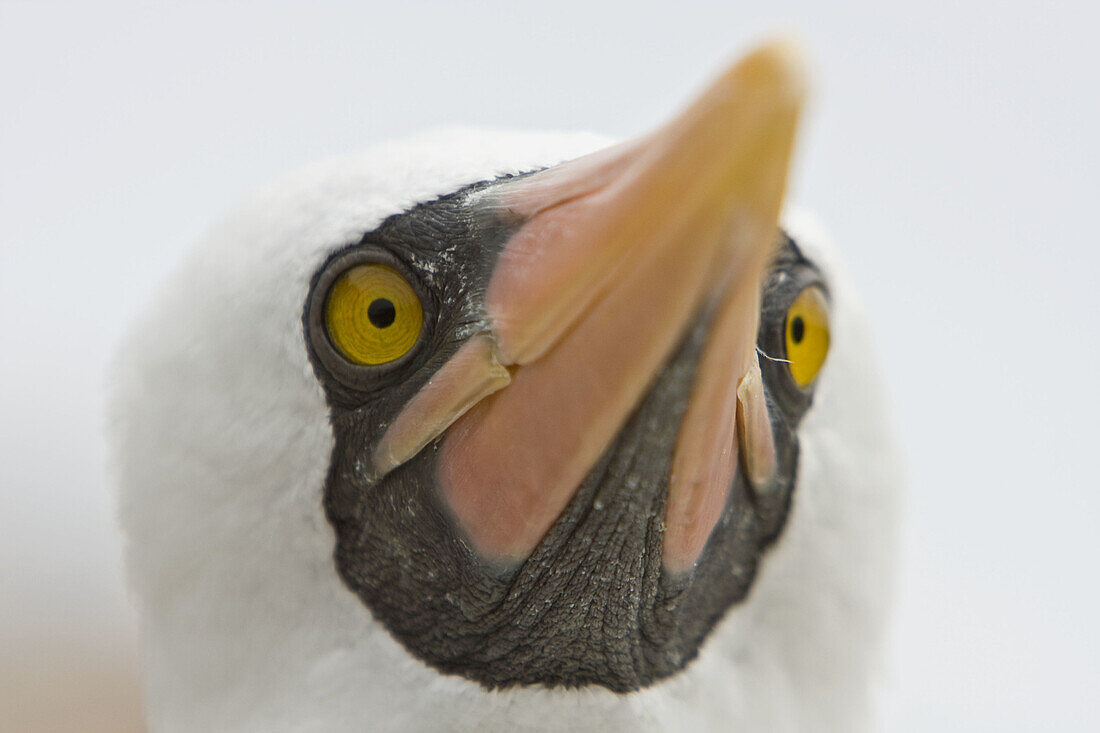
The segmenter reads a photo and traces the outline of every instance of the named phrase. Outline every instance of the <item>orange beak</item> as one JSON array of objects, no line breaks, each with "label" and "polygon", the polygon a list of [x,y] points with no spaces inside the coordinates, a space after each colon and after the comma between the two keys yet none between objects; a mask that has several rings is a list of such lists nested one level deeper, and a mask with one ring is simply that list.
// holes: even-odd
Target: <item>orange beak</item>
[{"label": "orange beak", "polygon": [[505,246],[491,274],[485,300],[485,329],[468,340],[393,421],[374,451],[375,474],[390,472],[443,433],[437,476],[441,492],[475,549],[489,560],[527,557],[551,526],[604,451],[609,447],[677,344],[704,310],[714,314],[677,440],[668,490],[664,562],[674,572],[692,568],[720,515],[740,460],[751,482],[765,482],[774,467],[774,448],[755,352],[761,281],[772,256],[794,138],[804,93],[802,65],[790,45],[774,42],[759,48],[727,70],[677,118],[646,137],[485,189],[476,203],[523,222]]}]

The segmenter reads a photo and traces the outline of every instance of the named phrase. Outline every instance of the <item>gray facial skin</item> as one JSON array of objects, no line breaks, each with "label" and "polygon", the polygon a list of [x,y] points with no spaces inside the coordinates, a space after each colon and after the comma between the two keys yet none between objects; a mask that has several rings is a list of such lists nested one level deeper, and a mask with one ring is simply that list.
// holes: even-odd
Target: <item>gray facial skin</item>
[{"label": "gray facial skin", "polygon": [[[486,181],[397,215],[329,259],[316,274],[303,318],[311,359],[330,406],[335,445],[325,488],[325,509],[336,533],[335,564],[346,585],[411,653],[444,672],[458,674],[492,688],[523,684],[578,686],[597,684],[617,692],[634,691],[675,673],[691,661],[718,620],[749,593],[761,555],[783,530],[795,485],[798,450],[797,427],[812,398],[795,384],[784,362],[786,310],[805,286],[825,284],[791,239],[780,232],[776,258],[763,291],[758,347],[779,466],[771,483],[754,491],[739,469],[722,516],[693,572],[674,575],[661,567],[662,535],[670,463],[711,315],[701,314],[624,427],[533,553],[518,565],[503,566],[485,561],[466,543],[435,482],[440,437],[411,460],[380,479],[372,478],[369,457],[386,426],[432,375],[485,320],[480,304],[498,253],[521,222],[505,222],[468,202],[468,194],[495,184]],[[329,286],[350,266],[366,261],[384,262],[403,273],[423,300],[424,326],[419,343],[404,358],[380,367],[355,366],[340,358],[324,331],[323,309]]]}]

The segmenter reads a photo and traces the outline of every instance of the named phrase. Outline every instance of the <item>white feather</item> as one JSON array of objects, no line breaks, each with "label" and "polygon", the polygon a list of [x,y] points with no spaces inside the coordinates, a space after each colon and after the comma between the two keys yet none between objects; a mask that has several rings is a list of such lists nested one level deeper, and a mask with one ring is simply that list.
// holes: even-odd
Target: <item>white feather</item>
[{"label": "white feather", "polygon": [[389,215],[478,180],[550,164],[602,147],[608,141],[591,135],[452,131],[431,134],[311,168],[255,197],[217,227],[163,288],[118,355],[112,417],[114,454],[132,583],[142,618],[147,715],[153,731],[572,730],[855,730],[864,725],[890,588],[898,482],[894,456],[882,418],[866,337],[851,292],[819,238],[794,221],[796,237],[828,271],[834,294],[833,348],[802,431],[800,479],[788,525],[764,562],[748,600],[732,609],[688,669],[641,692],[621,696],[599,688],[572,690],[526,688],[492,693],[458,676],[445,676],[414,659],[380,626],[336,575],[332,557],[335,536],[322,511],[322,489],[333,441],[324,398],[306,355],[300,319],[311,275],[331,251],[355,242]]}]

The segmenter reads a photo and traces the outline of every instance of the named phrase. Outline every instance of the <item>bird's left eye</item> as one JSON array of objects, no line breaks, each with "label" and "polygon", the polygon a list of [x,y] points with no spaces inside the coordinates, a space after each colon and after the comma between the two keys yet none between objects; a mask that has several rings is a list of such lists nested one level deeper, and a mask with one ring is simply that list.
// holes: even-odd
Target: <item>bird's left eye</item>
[{"label": "bird's left eye", "polygon": [[373,263],[354,266],[338,277],[329,292],[325,306],[325,324],[331,341],[342,356],[353,363],[361,365],[381,365],[395,360],[409,352],[418,340],[423,323],[423,311],[418,296],[402,275],[390,267]]},{"label": "bird's left eye", "polygon": [[821,289],[814,286],[808,286],[800,293],[788,310],[785,323],[785,346],[791,376],[799,387],[806,388],[815,380],[826,358],[830,343],[830,333],[827,302]]}]

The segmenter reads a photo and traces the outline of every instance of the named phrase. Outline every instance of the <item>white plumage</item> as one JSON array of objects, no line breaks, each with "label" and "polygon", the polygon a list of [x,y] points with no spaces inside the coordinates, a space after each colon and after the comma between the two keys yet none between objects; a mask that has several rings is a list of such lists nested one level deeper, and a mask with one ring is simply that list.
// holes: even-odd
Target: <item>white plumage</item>
[{"label": "white plumage", "polygon": [[575,690],[530,688],[491,692],[458,676],[446,676],[413,658],[342,584],[333,564],[334,532],[323,514],[322,491],[333,440],[325,400],[308,358],[302,331],[302,310],[312,274],[332,251],[356,241],[390,215],[475,181],[564,161],[607,144],[592,135],[448,131],[374,148],[365,154],[312,167],[256,196],[219,225],[166,284],[118,356],[113,411],[114,447],[131,579],[141,611],[148,720],[154,731],[569,730],[855,730],[866,724],[891,586],[898,479],[894,450],[882,417],[871,352],[857,303],[816,227],[795,216],[786,222],[799,244],[825,271],[833,296],[833,343],[811,410],[802,425],[799,480],[788,525],[766,556],[748,599],[732,608],[686,670],[637,693],[617,694],[598,687]]}]

